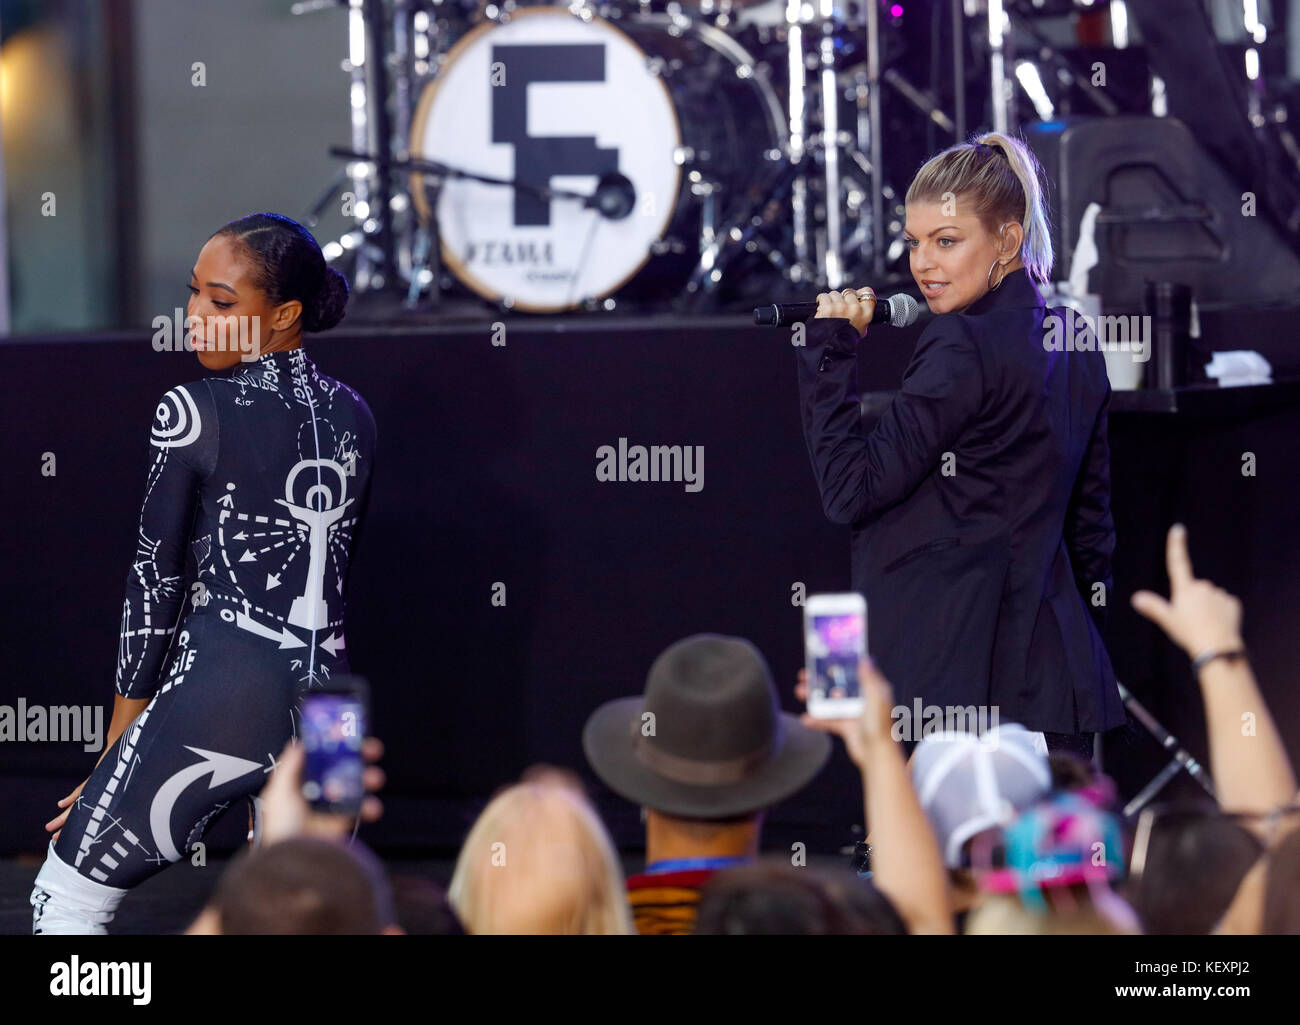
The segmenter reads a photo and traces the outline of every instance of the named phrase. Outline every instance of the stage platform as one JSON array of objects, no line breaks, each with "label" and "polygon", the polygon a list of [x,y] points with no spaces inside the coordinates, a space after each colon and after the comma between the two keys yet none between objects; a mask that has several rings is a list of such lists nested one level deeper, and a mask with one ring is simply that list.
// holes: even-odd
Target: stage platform
[{"label": "stage platform", "polygon": [[[374,327],[349,321],[307,344],[320,369],[355,387],[369,402],[379,426],[375,478],[350,582],[347,643],[354,668],[372,681],[375,731],[387,744],[388,815],[363,834],[384,854],[454,850],[490,793],[539,761],[582,772],[618,843],[630,851],[641,839],[638,810],[600,787],[586,770],[579,738],[587,715],[605,700],[640,693],[654,655],[681,636],[707,631],[746,635],[766,653],[788,711],[801,654],[800,614],[791,590],[838,591],[849,586],[849,532],[823,518],[799,424],[794,358],[785,332],[754,328],[747,316],[627,318],[581,316]],[[1113,504],[1118,534],[1110,645],[1120,679],[1200,758],[1206,756],[1200,703],[1185,659],[1127,604],[1134,589],[1164,588],[1163,531],[1176,519],[1188,524],[1196,571],[1242,597],[1253,663],[1285,738],[1300,739],[1300,708],[1292,684],[1300,593],[1300,548],[1294,544],[1300,423],[1300,350],[1291,315],[1254,323],[1224,314],[1215,347],[1265,350],[1281,383],[1234,393],[1116,394],[1111,421]],[[0,626],[9,658],[0,703],[110,703],[120,610],[149,456],[149,427],[159,396],[204,374],[192,353],[154,351],[149,332],[0,341],[4,378],[0,559],[8,586]],[[39,854],[55,801],[83,779],[96,759],[77,744],[5,744],[0,763],[0,855]],[[807,838],[811,853],[833,856],[861,821],[861,790],[853,768],[839,749],[818,780],[771,814],[773,840]],[[626,444],[702,446],[702,483],[600,481],[596,450]],[[1165,761],[1143,730],[1129,728],[1108,739],[1105,765],[1129,796]],[[865,391],[896,388],[918,334],[880,331],[861,373]],[[217,827],[234,844],[242,834],[241,812]],[[57,457],[55,476],[41,475],[45,452]],[[1255,455],[1255,476],[1240,472],[1245,452]],[[496,584],[507,587],[504,608],[491,603]],[[1180,780],[1170,794],[1200,792]]]}]

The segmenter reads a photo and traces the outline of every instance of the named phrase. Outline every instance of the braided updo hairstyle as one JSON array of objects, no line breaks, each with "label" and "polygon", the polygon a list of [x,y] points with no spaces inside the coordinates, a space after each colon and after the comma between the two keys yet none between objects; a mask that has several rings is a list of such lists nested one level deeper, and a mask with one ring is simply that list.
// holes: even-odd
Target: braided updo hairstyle
[{"label": "braided updo hairstyle", "polygon": [[247,215],[223,226],[211,237],[224,236],[236,241],[253,262],[255,283],[275,306],[295,299],[302,303],[301,321],[303,332],[320,332],[332,328],[343,319],[349,293],[348,281],[341,273],[327,266],[317,241],[305,227],[292,219],[276,213],[262,212]]}]

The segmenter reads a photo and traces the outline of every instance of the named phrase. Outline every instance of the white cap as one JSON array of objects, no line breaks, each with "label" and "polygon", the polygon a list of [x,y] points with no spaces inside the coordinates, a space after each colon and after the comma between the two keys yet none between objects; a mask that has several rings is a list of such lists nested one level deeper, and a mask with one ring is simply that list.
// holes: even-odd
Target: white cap
[{"label": "white cap", "polygon": [[922,807],[934,830],[948,867],[961,867],[963,844],[978,833],[1009,823],[1015,816],[1047,794],[1051,787],[1051,774],[1046,754],[1034,742],[1036,735],[1015,723],[1004,723],[979,735],[957,731],[942,731],[925,736],[916,747],[911,763],[912,781]]}]

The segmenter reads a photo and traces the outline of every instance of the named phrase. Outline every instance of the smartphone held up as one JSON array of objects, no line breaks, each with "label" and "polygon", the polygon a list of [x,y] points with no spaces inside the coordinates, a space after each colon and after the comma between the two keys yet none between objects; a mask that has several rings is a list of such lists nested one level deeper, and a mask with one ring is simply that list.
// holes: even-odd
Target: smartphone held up
[{"label": "smartphone held up", "polygon": [[304,797],[315,811],[350,816],[359,815],[365,794],[362,747],[367,727],[369,689],[366,679],[356,676],[337,676],[321,687],[312,689],[301,696],[302,723],[301,740],[305,757],[302,788]]},{"label": "smartphone held up", "polygon": [[867,653],[866,604],[862,595],[857,593],[810,595],[804,609],[805,659],[807,674],[807,713],[816,718],[843,718],[861,716],[863,709],[863,697],[858,672],[859,662]]}]

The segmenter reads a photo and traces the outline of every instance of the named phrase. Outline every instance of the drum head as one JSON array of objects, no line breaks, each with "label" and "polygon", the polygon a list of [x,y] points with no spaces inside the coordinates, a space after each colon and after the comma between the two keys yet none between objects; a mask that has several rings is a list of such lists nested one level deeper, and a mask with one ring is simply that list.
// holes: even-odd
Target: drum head
[{"label": "drum head", "polygon": [[[466,285],[487,299],[510,301],[517,309],[556,312],[615,292],[642,267],[672,218],[681,185],[681,131],[668,89],[648,65],[647,54],[615,26],[596,17],[587,22],[559,7],[521,10],[507,24],[481,24],[453,47],[439,76],[424,89],[413,122],[410,153],[470,172],[592,194],[601,175],[617,171],[630,180],[636,193],[631,214],[613,221],[573,198],[546,199],[509,187],[448,178],[437,192],[436,213],[445,265]],[[431,215],[422,176],[412,176],[413,200],[423,217]]]}]

